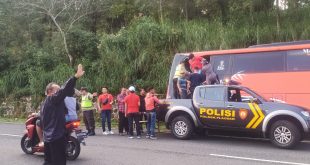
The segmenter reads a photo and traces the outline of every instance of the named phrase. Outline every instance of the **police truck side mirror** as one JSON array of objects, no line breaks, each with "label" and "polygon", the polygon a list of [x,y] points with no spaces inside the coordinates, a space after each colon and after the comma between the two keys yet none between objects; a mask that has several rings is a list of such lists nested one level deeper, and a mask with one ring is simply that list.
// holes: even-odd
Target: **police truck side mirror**
[{"label": "police truck side mirror", "polygon": [[251,98],[250,101],[252,103],[260,104],[260,101],[256,98]]}]

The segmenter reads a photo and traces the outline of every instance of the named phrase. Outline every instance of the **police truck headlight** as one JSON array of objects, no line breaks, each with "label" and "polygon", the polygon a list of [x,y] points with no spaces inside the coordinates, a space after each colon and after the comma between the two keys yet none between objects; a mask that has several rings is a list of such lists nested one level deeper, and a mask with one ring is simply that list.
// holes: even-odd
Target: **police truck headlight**
[{"label": "police truck headlight", "polygon": [[310,113],[307,111],[302,111],[301,113],[306,117],[310,117]]}]

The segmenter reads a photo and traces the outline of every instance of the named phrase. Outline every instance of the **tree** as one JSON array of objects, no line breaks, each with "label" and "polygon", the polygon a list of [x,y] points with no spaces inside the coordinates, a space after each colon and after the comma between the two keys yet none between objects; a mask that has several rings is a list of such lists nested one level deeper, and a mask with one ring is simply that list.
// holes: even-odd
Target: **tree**
[{"label": "tree", "polygon": [[17,0],[16,4],[18,8],[25,9],[21,11],[27,12],[43,14],[49,17],[53,23],[57,28],[63,40],[63,45],[70,64],[72,67],[74,64],[74,59],[70,52],[68,48],[67,39],[67,34],[72,28],[75,23],[85,16],[93,12],[90,8],[90,4],[92,0]]}]

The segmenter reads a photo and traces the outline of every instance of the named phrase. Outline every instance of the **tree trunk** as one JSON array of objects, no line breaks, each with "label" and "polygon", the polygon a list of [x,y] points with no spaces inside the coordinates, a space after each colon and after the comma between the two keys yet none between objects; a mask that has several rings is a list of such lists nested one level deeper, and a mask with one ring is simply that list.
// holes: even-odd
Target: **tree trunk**
[{"label": "tree trunk", "polygon": [[228,6],[227,0],[219,0],[217,1],[219,6],[221,10],[221,14],[223,26],[224,24],[225,26],[228,20],[227,17],[228,19],[227,14],[228,7],[227,4]]},{"label": "tree trunk", "polygon": [[74,61],[73,57],[69,52],[68,45],[67,47],[66,35],[65,33],[57,22],[55,18],[52,14],[48,13],[48,14],[51,18],[54,23],[59,31],[63,39],[63,42],[66,53],[69,59],[69,63],[71,67],[72,66],[74,65],[73,63],[73,59]]},{"label": "tree trunk", "polygon": [[277,35],[279,38],[280,34],[280,13],[279,4],[279,0],[276,0],[276,6],[277,4],[276,12],[276,16],[277,30]]},{"label": "tree trunk", "polygon": [[159,0],[159,11],[161,24],[163,24],[163,19],[162,6],[162,0]]},{"label": "tree trunk", "polygon": [[186,21],[188,21],[188,0],[185,0],[185,13]]},{"label": "tree trunk", "polygon": [[64,46],[65,48],[65,50],[69,59],[69,63],[71,67],[72,65],[72,68],[74,64],[73,63],[73,59],[74,61],[73,57],[69,52],[68,46],[67,45],[66,36],[64,32],[60,33],[62,34]]}]

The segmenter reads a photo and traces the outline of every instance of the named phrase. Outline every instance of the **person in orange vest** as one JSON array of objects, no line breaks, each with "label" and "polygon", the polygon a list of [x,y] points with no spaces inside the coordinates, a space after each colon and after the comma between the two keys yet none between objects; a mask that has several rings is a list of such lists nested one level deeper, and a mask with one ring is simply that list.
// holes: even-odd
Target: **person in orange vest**
[{"label": "person in orange vest", "polygon": [[153,88],[151,88],[147,91],[149,91],[146,96],[145,99],[145,103],[147,115],[147,133],[146,138],[149,138],[154,140],[157,139],[155,135],[155,130],[156,116],[156,112],[155,103],[160,104],[160,103],[159,99],[155,96],[155,89]]},{"label": "person in orange vest", "polygon": [[127,138],[133,139],[133,121],[135,122],[136,126],[137,138],[140,139],[141,137],[141,132],[139,120],[140,120],[139,108],[140,104],[140,98],[139,96],[135,94],[135,87],[131,86],[132,87],[129,87],[130,94],[126,96],[124,101],[125,103],[125,113],[128,118],[129,124],[129,137]]}]

